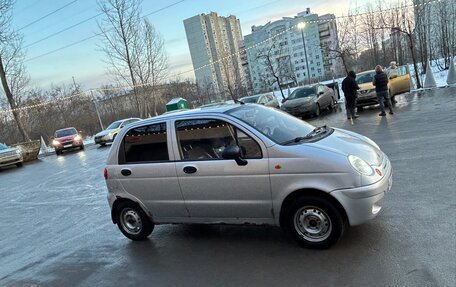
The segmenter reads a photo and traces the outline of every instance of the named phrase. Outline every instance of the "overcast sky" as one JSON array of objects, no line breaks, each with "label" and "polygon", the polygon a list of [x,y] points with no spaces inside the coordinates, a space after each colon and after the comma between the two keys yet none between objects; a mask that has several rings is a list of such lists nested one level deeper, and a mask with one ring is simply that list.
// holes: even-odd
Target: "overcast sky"
[{"label": "overcast sky", "polygon": [[[34,85],[47,89],[52,84],[72,84],[72,77],[82,84],[84,90],[99,87],[110,82],[109,76],[105,74],[106,66],[103,61],[104,56],[96,45],[100,42],[100,38],[96,37],[53,53],[51,52],[94,35],[98,32],[97,23],[103,16],[99,16],[51,37],[52,34],[95,16],[100,12],[95,0],[17,0],[13,12],[13,25],[24,37],[24,46],[27,54],[26,66]],[[347,0],[310,0],[306,1],[290,0],[190,0],[162,0],[158,1],[144,1],[142,7],[142,16],[168,6],[173,5],[147,17],[161,34],[166,43],[166,49],[169,56],[170,74],[191,70],[192,66],[183,24],[183,20],[196,15],[213,11],[222,16],[234,15],[239,18],[244,35],[250,34],[251,25],[260,25],[286,17],[292,17],[309,7],[311,11],[320,14],[333,13],[337,16],[346,14],[349,8],[362,7],[372,2],[368,0],[351,1]],[[194,78],[194,73],[185,73],[181,78]]]}]

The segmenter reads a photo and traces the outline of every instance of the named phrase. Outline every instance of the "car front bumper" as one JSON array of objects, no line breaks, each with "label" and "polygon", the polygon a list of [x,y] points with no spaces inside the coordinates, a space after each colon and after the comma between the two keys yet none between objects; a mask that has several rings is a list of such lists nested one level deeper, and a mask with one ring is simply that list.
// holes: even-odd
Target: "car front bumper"
[{"label": "car front bumper", "polygon": [[383,198],[385,194],[391,190],[393,173],[391,167],[386,174],[377,182],[373,184],[356,188],[336,190],[330,193],[335,198],[342,204],[346,212],[350,226],[358,225],[376,217],[382,208]]},{"label": "car front bumper", "polygon": [[112,143],[114,139],[114,135],[107,135],[103,136],[96,136],[94,140],[95,144],[101,144]]},{"label": "car front bumper", "polygon": [[8,157],[4,157],[0,158],[0,167],[4,167],[17,164],[23,162],[23,158],[20,156],[10,156]]},{"label": "car front bumper", "polygon": [[287,108],[281,107],[282,111],[286,112],[294,116],[298,116],[311,115],[315,113],[316,111],[316,105],[301,105],[303,106],[299,106],[291,108]]}]

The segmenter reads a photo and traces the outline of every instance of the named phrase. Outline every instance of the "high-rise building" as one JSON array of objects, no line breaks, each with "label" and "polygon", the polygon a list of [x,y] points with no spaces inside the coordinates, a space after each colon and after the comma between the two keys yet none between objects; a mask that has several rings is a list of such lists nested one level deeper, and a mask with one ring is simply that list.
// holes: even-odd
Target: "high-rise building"
[{"label": "high-rise building", "polygon": [[278,89],[278,84],[277,77],[282,87],[290,86],[311,82],[315,82],[323,78],[325,74],[322,50],[320,46],[320,38],[318,20],[318,15],[312,13],[308,9],[292,18],[285,17],[278,21],[270,22],[261,26],[253,26],[251,34],[245,36],[244,40],[247,51],[248,62],[252,86],[255,93],[270,91],[271,88]]},{"label": "high-rise building", "polygon": [[282,87],[306,84],[310,82],[317,82],[323,79],[333,77],[338,61],[331,50],[338,47],[337,29],[334,15],[329,14],[319,17],[307,8],[306,11],[301,12],[292,18],[288,17],[260,26],[252,26],[252,33],[244,37],[247,54],[252,86],[255,93],[264,92],[278,88],[278,81]]},{"label": "high-rise building", "polygon": [[188,19],[184,20],[184,24],[197,84],[201,87],[207,88],[211,87],[214,93],[222,98],[228,98],[231,96],[240,96],[245,90],[247,83],[241,59],[240,49],[243,39],[239,19],[232,15],[227,17],[218,16],[214,11],[210,13],[197,15]]},{"label": "high-rise building", "polygon": [[333,77],[345,76],[343,67],[342,62],[337,52],[339,49],[338,33],[337,29],[336,18],[334,14],[326,14],[318,17],[319,34],[321,46],[321,48],[323,55],[323,64],[325,76],[328,78]]}]

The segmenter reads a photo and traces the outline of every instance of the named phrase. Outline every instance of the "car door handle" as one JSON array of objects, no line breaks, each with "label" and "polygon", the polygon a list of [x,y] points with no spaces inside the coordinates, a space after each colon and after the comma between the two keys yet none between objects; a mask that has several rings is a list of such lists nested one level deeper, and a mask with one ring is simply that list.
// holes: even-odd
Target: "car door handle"
[{"label": "car door handle", "polygon": [[197,170],[197,168],[193,166],[185,166],[183,169],[184,172],[188,174],[191,174],[196,172]]},{"label": "car door handle", "polygon": [[122,175],[125,176],[130,176],[132,174],[131,170],[127,169],[122,169],[121,172]]}]

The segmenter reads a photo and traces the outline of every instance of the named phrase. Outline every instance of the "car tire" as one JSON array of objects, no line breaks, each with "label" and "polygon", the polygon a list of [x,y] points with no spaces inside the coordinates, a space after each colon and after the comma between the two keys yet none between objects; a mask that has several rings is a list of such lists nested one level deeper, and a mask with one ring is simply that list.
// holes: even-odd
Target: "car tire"
[{"label": "car tire", "polygon": [[106,146],[106,143],[100,143],[101,148],[102,147]]},{"label": "car tire", "polygon": [[85,146],[84,148],[84,145],[81,145],[80,148],[80,150],[84,150]]},{"label": "car tire", "polygon": [[314,117],[319,117],[321,113],[320,105],[317,103],[316,105],[316,109],[314,115],[316,116]]},{"label": "car tire", "polygon": [[357,106],[357,111],[360,112],[361,112],[365,109],[364,108],[363,106],[359,106],[358,108]]},{"label": "car tire", "polygon": [[152,232],[154,228],[154,224],[150,220],[144,211],[136,204],[130,201],[126,201],[119,204],[117,208],[116,214],[117,218],[116,219],[117,225],[120,231],[128,238],[134,241],[142,241],[147,239],[147,238]]},{"label": "car tire", "polygon": [[23,163],[21,162],[17,163],[16,164],[17,167],[22,167],[23,165]]},{"label": "car tire", "polygon": [[283,223],[286,231],[303,247],[314,249],[323,249],[328,248],[337,242],[341,237],[345,231],[346,225],[342,216],[337,208],[331,203],[323,198],[312,196],[304,196],[296,199],[289,207],[286,211]]},{"label": "car tire", "polygon": [[55,150],[56,155],[61,155],[62,153],[62,151],[60,150]]},{"label": "car tire", "polygon": [[331,97],[331,101],[330,106],[329,105],[330,110],[335,110],[336,106],[335,101],[333,97]]}]

